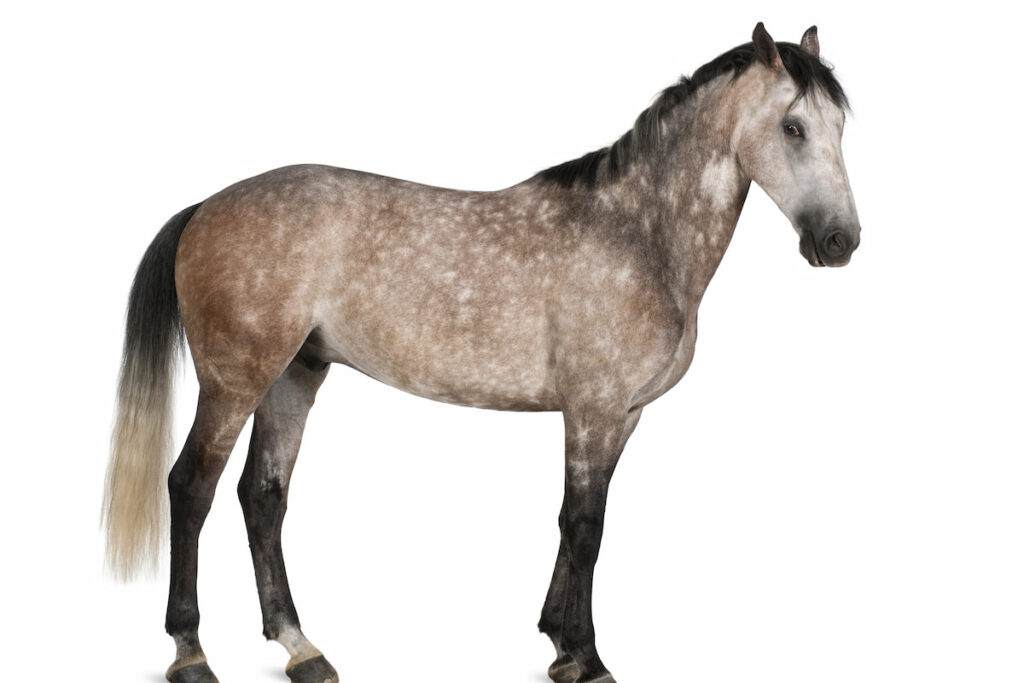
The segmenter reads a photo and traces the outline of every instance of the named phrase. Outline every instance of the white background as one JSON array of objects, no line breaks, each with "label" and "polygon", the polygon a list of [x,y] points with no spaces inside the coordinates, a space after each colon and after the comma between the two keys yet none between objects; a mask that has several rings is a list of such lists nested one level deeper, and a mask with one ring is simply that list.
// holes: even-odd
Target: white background
[{"label": "white background", "polygon": [[[496,189],[616,139],[661,88],[748,37],[759,19],[777,39],[795,41],[812,22],[854,105],[843,145],[863,227],[862,244],[848,269],[811,269],[798,253],[796,233],[761,191],[753,188],[732,245],[703,303],[697,356],[684,382],[647,409],[614,480],[594,603],[602,658],[622,683],[657,681],[986,681],[1024,681],[1024,465],[1020,429],[1022,384],[1019,51],[1010,18],[977,1],[962,10],[907,11],[895,3],[688,3],[631,2],[619,4],[357,3],[175,3],[157,11],[139,3],[23,3],[2,21],[2,121],[4,435],[2,679],[160,682],[174,650],[162,627],[167,568],[155,580],[122,587],[104,576],[98,520],[126,297],[140,255],[167,217],[236,180],[290,162],[321,162],[466,189]],[[478,411],[415,399],[337,366],[318,397],[294,481],[285,542],[294,593],[306,632],[349,681],[544,681],[552,650],[534,628],[555,555],[561,478],[561,416]],[[243,523],[233,490],[244,461],[245,433],[231,462],[201,541],[202,641],[223,683],[283,681],[284,649],[264,641]],[[197,387],[188,367],[179,385],[178,444],[187,432]]]}]

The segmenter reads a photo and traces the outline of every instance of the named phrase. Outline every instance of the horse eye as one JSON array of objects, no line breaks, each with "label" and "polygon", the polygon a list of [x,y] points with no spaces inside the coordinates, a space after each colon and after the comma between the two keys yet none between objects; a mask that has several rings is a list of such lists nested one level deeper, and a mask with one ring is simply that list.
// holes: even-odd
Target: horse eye
[{"label": "horse eye", "polygon": [[794,124],[787,124],[783,126],[785,131],[789,136],[798,137],[802,136],[802,132],[798,126]]}]

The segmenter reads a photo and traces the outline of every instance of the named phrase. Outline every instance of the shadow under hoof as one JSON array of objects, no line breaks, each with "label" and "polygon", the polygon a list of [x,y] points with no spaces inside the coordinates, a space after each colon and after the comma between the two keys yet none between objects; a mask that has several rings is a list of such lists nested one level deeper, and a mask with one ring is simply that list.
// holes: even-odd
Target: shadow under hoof
[{"label": "shadow under hoof", "polygon": [[559,657],[548,669],[548,676],[556,683],[573,683],[579,675],[580,671],[577,665],[570,655],[566,654]]},{"label": "shadow under hoof", "polygon": [[218,680],[206,662],[200,663],[188,665],[167,673],[166,678],[171,683],[218,683]]},{"label": "shadow under hoof", "polygon": [[292,683],[338,683],[339,679],[337,672],[329,662],[321,655],[303,661],[285,670]]}]

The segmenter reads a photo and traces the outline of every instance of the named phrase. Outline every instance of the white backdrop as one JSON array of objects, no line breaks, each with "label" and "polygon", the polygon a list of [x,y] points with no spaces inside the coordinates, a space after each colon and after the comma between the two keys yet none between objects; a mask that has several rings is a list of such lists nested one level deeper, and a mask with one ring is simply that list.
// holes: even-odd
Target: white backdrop
[{"label": "white backdrop", "polygon": [[[696,359],[684,382],[647,409],[613,482],[594,602],[603,659],[622,683],[653,681],[1024,681],[1024,467],[1020,431],[1022,373],[1019,56],[1009,17],[978,1],[966,12],[912,12],[885,4],[658,3],[635,0],[623,4],[485,3],[176,3],[157,10],[140,3],[25,3],[4,13],[2,147],[5,485],[2,497],[4,678],[160,682],[174,650],[162,628],[167,568],[156,580],[123,587],[103,576],[99,511],[127,291],[138,259],[167,217],[236,180],[283,164],[321,162],[466,189],[496,189],[616,139],[659,90],[739,42],[763,19],[776,39],[795,41],[812,22],[854,105],[843,145],[863,227],[862,245],[846,270],[811,269],[799,255],[794,231],[761,191],[753,188],[730,250],[704,300]],[[319,395],[296,473],[284,538],[292,585],[306,632],[349,681],[542,681],[553,652],[535,627],[556,550],[561,478],[561,416],[499,413],[447,406],[408,396],[338,366]],[[264,641],[242,518],[233,490],[244,459],[244,433],[202,536],[200,588],[204,646],[221,681],[283,682],[284,649]],[[179,385],[178,443],[188,430],[197,385],[188,367]]]}]

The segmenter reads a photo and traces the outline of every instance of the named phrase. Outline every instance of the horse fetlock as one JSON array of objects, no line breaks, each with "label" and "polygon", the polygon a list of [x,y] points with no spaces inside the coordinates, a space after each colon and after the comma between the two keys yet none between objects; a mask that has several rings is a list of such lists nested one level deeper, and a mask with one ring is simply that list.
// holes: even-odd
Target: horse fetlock
[{"label": "horse fetlock", "polygon": [[178,658],[189,657],[196,653],[202,656],[202,650],[199,644],[197,633],[200,619],[198,608],[187,604],[169,606],[165,618],[165,631],[175,639]]},{"label": "horse fetlock", "polygon": [[539,621],[537,627],[540,632],[550,637],[556,648],[559,648],[560,635],[562,620],[562,615],[561,611],[549,613],[546,604],[545,608]]}]

